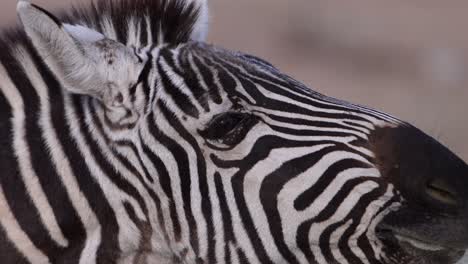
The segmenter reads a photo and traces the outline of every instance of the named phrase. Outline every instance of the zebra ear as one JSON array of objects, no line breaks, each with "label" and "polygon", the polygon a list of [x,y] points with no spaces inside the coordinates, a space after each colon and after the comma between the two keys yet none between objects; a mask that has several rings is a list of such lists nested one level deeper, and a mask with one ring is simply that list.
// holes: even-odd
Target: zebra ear
[{"label": "zebra ear", "polygon": [[57,18],[43,9],[25,0],[19,0],[17,8],[20,19],[28,37],[39,54],[64,83],[63,85],[68,91],[73,93],[89,95],[99,99],[109,106],[120,106],[126,98],[128,88],[134,83],[142,63],[135,54],[133,50],[116,41],[105,38],[102,34],[83,26],[70,25],[61,23]]}]

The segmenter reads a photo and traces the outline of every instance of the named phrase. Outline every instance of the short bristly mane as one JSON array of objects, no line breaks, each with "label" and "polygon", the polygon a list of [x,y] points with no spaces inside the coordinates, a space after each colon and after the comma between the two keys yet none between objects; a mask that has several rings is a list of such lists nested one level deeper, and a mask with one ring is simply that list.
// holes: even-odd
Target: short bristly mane
[{"label": "short bristly mane", "polygon": [[208,17],[206,4],[206,0],[96,0],[91,5],[76,7],[70,12],[59,15],[64,22],[74,25],[80,25],[88,27],[100,32],[107,37],[128,45],[132,45],[142,47],[155,44],[164,44],[175,45],[186,42],[190,40],[204,40],[207,31]]}]

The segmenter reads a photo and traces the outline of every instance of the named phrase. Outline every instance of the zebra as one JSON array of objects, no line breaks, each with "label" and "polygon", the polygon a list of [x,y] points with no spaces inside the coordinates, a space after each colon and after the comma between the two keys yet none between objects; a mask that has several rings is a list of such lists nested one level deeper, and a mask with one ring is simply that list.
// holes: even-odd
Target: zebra
[{"label": "zebra", "polygon": [[412,125],[382,112],[322,95],[290,77],[268,62],[255,56],[223,49],[206,42],[209,20],[207,0],[101,0],[54,15],[27,0],[19,0],[17,10],[22,27],[3,31],[0,42],[0,255],[1,263],[100,263],[209,264],[221,263],[400,264],[447,264],[459,261],[468,245],[468,165],[440,143]]}]

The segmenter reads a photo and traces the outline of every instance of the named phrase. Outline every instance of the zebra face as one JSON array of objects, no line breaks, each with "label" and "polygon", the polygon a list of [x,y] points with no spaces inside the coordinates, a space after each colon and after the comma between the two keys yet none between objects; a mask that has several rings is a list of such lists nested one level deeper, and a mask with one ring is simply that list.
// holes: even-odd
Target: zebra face
[{"label": "zebra face", "polygon": [[[253,247],[274,258],[280,262],[341,263],[389,263],[454,263],[463,255],[468,243],[468,220],[467,205],[468,167],[464,162],[435,140],[412,126],[381,113],[359,106],[335,100],[318,94],[282,73],[267,62],[249,55],[231,52],[196,43],[178,50],[165,52],[158,59],[160,63],[177,61],[182,68],[192,72],[184,75],[188,84],[218,88],[220,100],[198,97],[198,103],[213,106],[209,111],[200,110],[192,122],[188,112],[169,110],[170,116],[181,114],[177,131],[184,129],[197,140],[197,145],[221,190],[228,190],[235,202],[240,224],[247,231]],[[219,82],[206,83],[208,76]]]},{"label": "zebra face", "polygon": [[[106,4],[101,5],[103,17],[89,22],[90,14],[67,19],[74,23],[66,24],[39,8],[21,0],[18,6],[20,17],[31,43],[65,89],[66,96],[72,96],[84,105],[83,115],[93,120],[85,128],[105,139],[106,157],[118,164],[126,162],[130,177],[149,185],[151,195],[143,197],[147,208],[159,208],[147,214],[150,220],[142,230],[151,230],[155,242],[146,244],[145,250],[161,255],[170,255],[170,261],[156,263],[305,263],[436,264],[455,263],[468,246],[468,165],[436,141],[410,125],[377,111],[324,96],[285,75],[267,62],[253,56],[227,51],[201,42],[203,19],[204,1],[180,1],[178,6],[155,0],[166,5],[161,12],[177,12],[188,18],[168,19],[183,26],[171,25],[170,30],[181,30],[181,34],[168,33],[159,19],[153,25],[149,16],[141,20],[125,16],[152,7],[149,1],[138,1],[125,7],[112,16],[105,12]],[[120,29],[111,25],[113,20],[126,21],[126,40],[116,40]],[[146,28],[156,28],[145,33],[147,45],[142,44],[143,20]],[[140,228],[138,221],[133,221],[132,232]],[[125,214],[129,211],[125,205],[119,213]],[[140,211],[132,209],[133,217]]]}]

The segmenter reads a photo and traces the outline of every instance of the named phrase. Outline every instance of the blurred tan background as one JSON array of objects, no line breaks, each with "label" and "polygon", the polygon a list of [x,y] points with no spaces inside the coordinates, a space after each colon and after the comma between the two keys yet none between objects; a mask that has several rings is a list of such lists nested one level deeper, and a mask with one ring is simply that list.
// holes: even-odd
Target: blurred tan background
[{"label": "blurred tan background", "polygon": [[[466,160],[468,159],[468,1],[458,0],[415,0],[411,1],[357,0],[211,0],[211,25],[209,41],[230,49],[239,50],[265,58],[285,72],[302,81],[314,89],[325,94],[380,109],[415,124],[447,145]],[[2,25],[15,22],[15,0],[1,0],[0,21]],[[39,4],[51,10],[88,0],[34,0]]]}]

